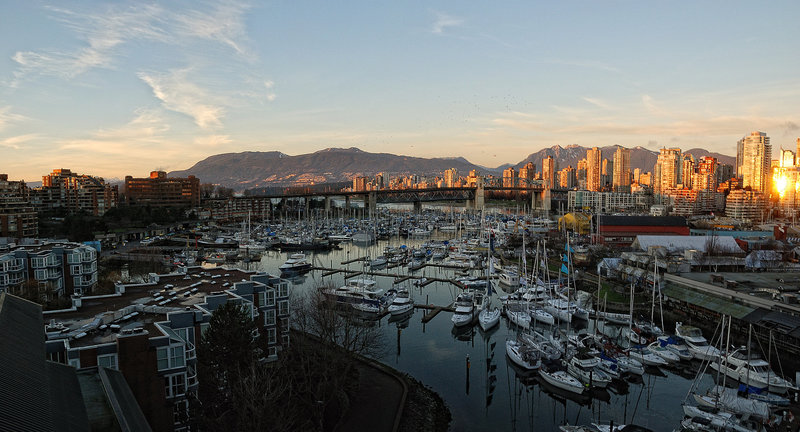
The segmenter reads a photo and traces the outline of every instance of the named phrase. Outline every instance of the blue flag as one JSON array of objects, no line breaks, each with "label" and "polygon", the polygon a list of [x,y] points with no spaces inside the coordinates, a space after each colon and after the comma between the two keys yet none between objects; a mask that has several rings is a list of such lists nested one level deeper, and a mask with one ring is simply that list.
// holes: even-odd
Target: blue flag
[{"label": "blue flag", "polygon": [[568,267],[567,269],[566,265],[562,264],[560,272],[567,274],[569,273]]},{"label": "blue flag", "polygon": [[574,253],[574,249],[572,247],[567,244],[565,244],[565,251],[572,253]]},{"label": "blue flag", "polygon": [[570,262],[569,261],[569,259],[567,255],[565,254],[566,255],[562,255],[562,261],[566,263]]}]

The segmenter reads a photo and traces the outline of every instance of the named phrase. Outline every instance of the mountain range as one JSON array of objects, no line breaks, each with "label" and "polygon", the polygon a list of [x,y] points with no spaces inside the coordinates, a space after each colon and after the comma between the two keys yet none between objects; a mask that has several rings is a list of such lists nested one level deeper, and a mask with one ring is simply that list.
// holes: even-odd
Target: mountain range
[{"label": "mountain range", "polygon": [[[456,168],[461,175],[466,175],[471,169],[483,174],[501,175],[503,169],[512,166],[518,169],[531,160],[540,171],[542,159],[549,155],[555,159],[558,169],[577,165],[578,160],[586,156],[586,147],[573,145],[565,147],[557,146],[546,148],[531,154],[519,163],[512,165],[507,164],[496,168],[483,167],[472,163],[463,157],[443,158],[424,158],[390,154],[365,152],[357,148],[330,148],[311,153],[292,156],[277,151],[229,153],[214,155],[198,162],[189,169],[169,172],[170,177],[196,176],[204,183],[211,183],[239,190],[270,187],[286,187],[352,181],[353,177],[362,176],[372,177],[381,172],[387,179],[398,176],[416,174],[422,176],[441,176],[445,169]],[[641,147],[631,148],[631,169],[640,168],[645,172],[652,171],[658,153]],[[698,157],[707,155],[716,156],[721,163],[732,164],[735,158],[699,149],[693,149],[686,152]],[[601,148],[602,157],[612,160],[616,145]]]}]

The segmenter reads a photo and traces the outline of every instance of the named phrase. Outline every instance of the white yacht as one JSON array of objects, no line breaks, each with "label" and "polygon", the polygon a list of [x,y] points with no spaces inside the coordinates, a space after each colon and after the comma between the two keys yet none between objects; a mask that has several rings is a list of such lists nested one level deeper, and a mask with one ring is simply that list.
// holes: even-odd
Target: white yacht
[{"label": "white yacht", "polygon": [[685,325],[681,322],[676,322],[676,334],[684,339],[690,351],[696,359],[703,360],[711,360],[713,362],[721,357],[721,352],[715,347],[709,344],[707,340],[703,337],[700,329],[693,326]]},{"label": "white yacht", "polygon": [[746,348],[742,347],[735,350],[722,358],[720,362],[712,362],[711,367],[744,384],[760,389],[768,389],[769,392],[780,394],[784,394],[790,389],[797,389],[792,383],[776,374],[767,362],[756,355],[748,353]]},{"label": "white yacht", "polygon": [[383,290],[376,287],[376,281],[366,278],[355,278],[347,281],[346,285],[336,288],[325,289],[324,293],[328,298],[340,304],[349,304],[359,310],[370,312],[380,312],[390,301],[389,297],[383,294]]},{"label": "white yacht", "polygon": [[576,355],[571,358],[567,364],[567,369],[570,374],[588,386],[593,386],[599,388],[606,388],[612,379],[604,372],[598,369],[599,359],[590,355]]},{"label": "white yacht", "polygon": [[392,302],[388,308],[388,312],[392,315],[400,315],[412,310],[413,310],[414,306],[413,298],[408,290],[402,289],[397,292],[397,293]]},{"label": "white yacht", "polygon": [[472,291],[465,291],[458,295],[455,304],[455,311],[452,317],[452,321],[455,326],[459,327],[472,324],[476,314]]},{"label": "white yacht", "polygon": [[299,253],[295,254],[292,254],[287,261],[279,267],[280,273],[298,273],[310,270],[312,266],[307,260],[305,254]]}]

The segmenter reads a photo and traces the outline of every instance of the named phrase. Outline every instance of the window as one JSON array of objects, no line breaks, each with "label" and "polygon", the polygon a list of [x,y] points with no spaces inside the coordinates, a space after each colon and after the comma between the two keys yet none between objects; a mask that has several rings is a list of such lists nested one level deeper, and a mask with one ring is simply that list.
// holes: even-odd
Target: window
[{"label": "window", "polygon": [[277,347],[272,346],[274,347],[268,347],[268,355],[269,357],[273,357],[277,356]]},{"label": "window", "polygon": [[278,303],[278,315],[287,315],[288,313],[288,309],[289,305],[288,300],[283,300],[279,302]]},{"label": "window", "polygon": [[185,395],[186,391],[186,378],[185,374],[181,373],[182,374],[169,375],[165,376],[165,386],[166,394],[167,398],[180,396]]},{"label": "window", "polygon": [[284,283],[282,283],[278,285],[279,290],[278,297],[288,297],[288,284]]},{"label": "window", "polygon": [[76,253],[72,253],[67,255],[67,260],[68,264],[75,264],[80,263],[80,254]]},{"label": "window", "polygon": [[287,318],[281,318],[281,322],[280,323],[282,332],[288,332],[289,330],[289,319]]},{"label": "window", "polygon": [[268,327],[273,326],[275,325],[276,321],[276,311],[273,309],[268,310],[264,311],[264,325]]},{"label": "window", "polygon": [[44,262],[45,262],[44,258],[40,257],[34,257],[32,260],[32,267],[35,268],[43,268],[44,266]]},{"label": "window", "polygon": [[201,337],[205,334],[210,326],[210,324],[208,323],[200,323],[200,327]]},{"label": "window", "polygon": [[181,346],[170,347],[170,365],[172,368],[181,367],[185,366],[185,355],[184,348],[181,344]]},{"label": "window", "polygon": [[117,369],[117,354],[108,354],[106,355],[99,355],[97,358],[98,367],[104,367],[113,369]]},{"label": "window", "polygon": [[275,306],[275,291],[272,289],[266,291],[266,301],[263,306],[271,307]]},{"label": "window", "polygon": [[282,336],[282,343],[284,346],[288,346],[290,338],[288,334]]},{"label": "window", "polygon": [[274,344],[277,342],[276,333],[276,329],[274,328],[268,328],[267,331],[267,340],[268,344]]},{"label": "window", "polygon": [[74,275],[80,275],[81,273],[81,266],[79,265],[72,265],[71,268],[71,273]]},{"label": "window", "polygon": [[168,347],[157,348],[157,366],[158,370],[163,370],[169,368]]},{"label": "window", "polygon": [[35,269],[34,275],[35,279],[40,280],[46,279],[47,278],[47,274],[46,270],[42,269],[37,269],[36,271]]},{"label": "window", "polygon": [[183,328],[173,329],[175,332],[184,342],[193,343],[191,336],[192,334],[192,329],[187,327],[188,328]]},{"label": "window", "polygon": [[259,306],[265,306],[266,300],[266,292],[263,291],[258,293],[258,302]]}]

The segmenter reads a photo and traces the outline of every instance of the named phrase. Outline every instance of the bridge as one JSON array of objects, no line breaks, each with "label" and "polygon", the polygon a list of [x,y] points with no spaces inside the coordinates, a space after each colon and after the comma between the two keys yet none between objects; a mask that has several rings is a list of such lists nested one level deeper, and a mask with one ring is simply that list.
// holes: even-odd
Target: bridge
[{"label": "bridge", "polygon": [[332,200],[337,198],[345,201],[344,209],[349,209],[351,200],[358,199],[363,201],[365,211],[370,215],[374,215],[377,204],[396,203],[412,203],[416,212],[421,211],[422,204],[428,202],[464,202],[468,209],[479,210],[485,205],[486,192],[521,192],[530,194],[531,208],[550,211],[552,194],[564,194],[565,191],[545,188],[542,184],[522,185],[509,185],[495,184],[485,185],[481,180],[475,186],[460,187],[398,189],[386,189],[366,191],[318,191],[292,192],[254,196],[235,197],[224,199],[203,199],[203,206],[211,211],[211,217],[218,220],[241,219],[250,214],[255,216],[272,214],[276,205],[275,201],[294,199],[304,200],[307,215],[310,209],[310,204],[312,200],[324,199],[325,215],[330,213]]}]

